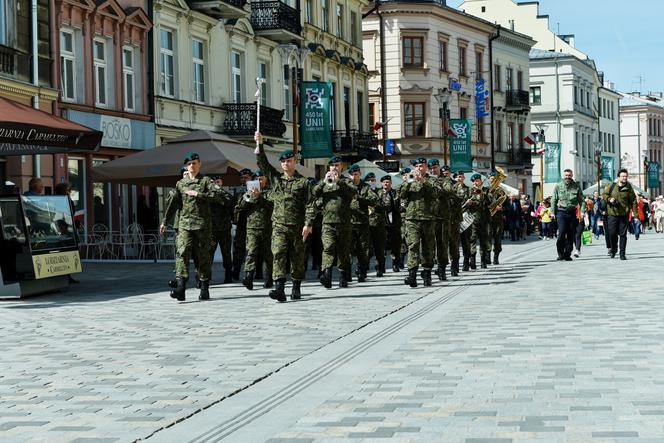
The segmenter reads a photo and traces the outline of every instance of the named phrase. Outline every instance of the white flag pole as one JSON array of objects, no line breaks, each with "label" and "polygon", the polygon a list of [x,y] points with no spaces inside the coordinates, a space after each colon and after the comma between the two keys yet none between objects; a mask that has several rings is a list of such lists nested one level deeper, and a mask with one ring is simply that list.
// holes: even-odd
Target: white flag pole
[{"label": "white flag pole", "polygon": [[265,79],[258,77],[256,78],[257,90],[255,94],[256,104],[257,109],[256,112],[256,130],[255,139],[256,141],[255,154],[259,154],[259,149],[261,141],[262,136],[259,136],[260,132],[260,119],[261,97],[261,87],[264,82],[265,84]]}]

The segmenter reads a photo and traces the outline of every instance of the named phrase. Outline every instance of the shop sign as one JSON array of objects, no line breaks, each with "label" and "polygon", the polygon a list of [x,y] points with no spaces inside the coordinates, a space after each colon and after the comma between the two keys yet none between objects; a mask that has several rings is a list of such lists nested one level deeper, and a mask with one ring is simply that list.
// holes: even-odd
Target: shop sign
[{"label": "shop sign", "polygon": [[82,272],[82,270],[79,252],[75,251],[54,252],[45,254],[33,255],[33,267],[36,279],[39,279]]},{"label": "shop sign", "polygon": [[132,145],[132,135],[131,120],[124,118],[105,115],[100,115],[100,129],[103,133],[102,146],[113,147],[130,148]]},{"label": "shop sign", "polygon": [[400,169],[400,162],[398,161],[379,161],[375,162],[376,166],[386,172],[398,172]]},{"label": "shop sign", "polygon": [[476,117],[478,120],[489,115],[490,102],[489,101],[489,91],[487,91],[485,87],[486,83],[483,78],[479,78],[476,82]]},{"label": "shop sign", "polygon": [[449,89],[453,91],[460,91],[462,88],[462,86],[458,79],[454,78],[450,78],[449,81]]}]

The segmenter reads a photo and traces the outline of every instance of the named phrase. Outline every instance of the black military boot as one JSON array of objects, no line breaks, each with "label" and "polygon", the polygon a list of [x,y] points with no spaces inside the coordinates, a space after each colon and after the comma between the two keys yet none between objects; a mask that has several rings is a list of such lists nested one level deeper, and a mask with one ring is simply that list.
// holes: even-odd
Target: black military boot
[{"label": "black military boot", "polygon": [[347,288],[348,286],[348,274],[350,274],[346,271],[341,271],[340,274],[341,274],[339,280],[339,287],[342,288]]},{"label": "black military boot", "polygon": [[487,265],[486,254],[481,254],[481,263],[480,265],[482,269],[486,269],[487,267]]},{"label": "black military boot", "polygon": [[379,262],[376,267],[376,277],[383,277],[384,273],[384,264],[380,264]]},{"label": "black military boot", "polygon": [[233,264],[232,273],[232,277],[234,281],[240,280],[240,272],[242,264],[237,262],[234,262]]},{"label": "black military boot", "polygon": [[254,274],[254,278],[257,280],[262,280],[263,278],[263,271],[262,266],[258,266],[260,267],[257,267]]},{"label": "black military boot", "polygon": [[323,271],[323,275],[322,275],[319,280],[320,282],[325,288],[330,289],[332,286],[332,270],[331,268],[327,268]]},{"label": "black military boot", "polygon": [[465,271],[469,271],[469,264],[470,258],[466,256],[464,256],[463,261],[462,271],[467,272]]},{"label": "black military boot", "polygon": [[292,286],[291,299],[293,300],[297,300],[301,299],[301,281],[299,280],[293,280],[292,282]]},{"label": "black military boot", "polygon": [[233,283],[232,274],[232,267],[229,266],[224,268],[225,272],[223,284],[228,284]]},{"label": "black military boot", "polygon": [[172,288],[176,288],[177,286],[177,280],[175,279],[173,279],[168,281],[168,286]]},{"label": "black military boot", "polygon": [[209,281],[207,280],[205,281],[201,281],[201,286],[199,296],[199,300],[202,301],[208,300],[210,299],[209,288]]},{"label": "black military boot", "polygon": [[170,296],[170,297],[178,300],[179,301],[185,301],[186,282],[184,279],[178,278],[176,280],[177,284],[176,288],[171,291]]},{"label": "black military boot", "polygon": [[494,251],[493,258],[493,264],[495,265],[499,265],[499,253],[495,252]]},{"label": "black military boot", "polygon": [[469,263],[470,269],[475,270],[476,268],[476,256],[474,255],[470,257]]},{"label": "black military boot", "polygon": [[438,266],[436,273],[438,276],[440,281],[445,281],[447,280],[446,271],[446,266],[442,265],[444,266]]},{"label": "black military boot", "polygon": [[424,269],[421,273],[421,276],[423,280],[423,286],[427,287],[428,286],[432,286],[431,271],[431,270]]},{"label": "black military boot", "polygon": [[392,269],[393,273],[394,271],[395,273],[400,271],[398,262],[393,262]]},{"label": "black military boot", "polygon": [[404,283],[408,285],[412,288],[418,287],[417,286],[417,274],[418,268],[416,267],[409,270],[409,275],[404,279]]},{"label": "black military boot", "polygon": [[491,263],[491,252],[486,252],[488,253],[484,254],[484,261],[486,266],[490,265]]},{"label": "black military boot", "polygon": [[263,285],[263,288],[268,289],[273,287],[273,280],[271,275],[268,275]]},{"label": "black military boot", "polygon": [[255,271],[246,271],[244,277],[241,282],[247,289],[252,290],[253,290],[253,284],[255,273]]},{"label": "black military boot", "polygon": [[452,277],[458,277],[459,275],[459,261],[458,259],[452,261],[451,266],[450,273]]},{"label": "black military boot", "polygon": [[285,292],[285,284],[286,278],[276,279],[276,288],[269,292],[269,297],[280,302],[285,302],[287,299]]},{"label": "black military boot", "polygon": [[358,267],[357,269],[356,267],[355,273],[358,279],[358,283],[362,283],[366,281],[366,271],[364,271]]},{"label": "black military boot", "polygon": [[201,289],[201,280],[200,280],[197,272],[195,276],[196,285],[197,289]]}]

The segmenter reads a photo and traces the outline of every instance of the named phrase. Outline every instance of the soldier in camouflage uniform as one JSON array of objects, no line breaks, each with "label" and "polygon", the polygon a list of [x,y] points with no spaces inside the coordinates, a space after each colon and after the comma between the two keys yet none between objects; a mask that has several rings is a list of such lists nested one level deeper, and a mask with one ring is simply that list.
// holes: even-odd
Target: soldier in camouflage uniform
[{"label": "soldier in camouflage uniform", "polygon": [[179,210],[179,229],[176,244],[176,274],[177,286],[171,293],[171,297],[181,301],[185,300],[186,283],[189,276],[189,260],[192,254],[196,256],[198,276],[201,282],[200,300],[209,300],[209,280],[211,272],[211,263],[209,249],[211,245],[211,234],[209,201],[215,198],[212,181],[207,177],[200,176],[200,158],[197,153],[191,152],[185,156],[184,162],[190,175],[177,182],[174,194],[166,210],[160,229],[162,236],[166,228],[166,222],[174,216],[175,211]]},{"label": "soldier in camouflage uniform", "polygon": [[[502,241],[504,230],[504,214],[503,207],[506,203],[507,199],[506,193],[499,185],[494,191],[489,194],[490,199],[492,202],[497,202],[504,197],[503,204],[499,205],[494,215],[490,216],[490,236],[493,247],[493,265],[499,265],[499,256],[502,250]],[[493,171],[489,176],[492,184],[497,174]],[[485,260],[489,263],[491,257],[489,255]]]},{"label": "soldier in camouflage uniform", "polygon": [[[460,211],[462,215],[458,218],[460,224],[463,219],[463,213],[468,207],[464,208],[471,195],[471,191],[469,187],[465,185],[464,180],[465,180],[465,176],[464,172],[460,170],[455,174],[456,184],[454,189],[457,200],[461,202],[461,206]],[[460,234],[460,238],[461,248],[463,252],[463,262],[462,271],[469,271],[470,267],[470,230],[469,228]]]},{"label": "soldier in camouflage uniform", "polygon": [[487,252],[491,248],[489,232],[489,212],[490,200],[488,196],[488,188],[483,187],[483,181],[480,174],[474,174],[471,178],[473,185],[467,207],[474,217],[474,221],[469,228],[470,254],[470,269],[476,269],[476,263],[477,241],[479,241],[480,247],[481,268],[487,268],[486,260]]},{"label": "soldier in camouflage uniform", "polygon": [[211,261],[218,245],[220,247],[224,270],[224,284],[232,283],[232,261],[231,252],[232,240],[231,236],[233,207],[234,197],[222,189],[223,183],[223,178],[219,175],[210,176],[214,183],[213,190],[219,195],[214,201],[210,202],[210,206],[212,231]]},{"label": "soldier in camouflage uniform", "polygon": [[347,287],[351,272],[350,246],[351,236],[350,219],[351,221],[350,206],[357,189],[350,181],[342,176],[341,157],[334,156],[328,162],[329,170],[324,179],[314,186],[312,192],[313,198],[307,213],[307,226],[312,226],[315,215],[322,212],[322,234],[323,251],[321,268],[323,273],[320,279],[321,284],[328,289],[332,287],[332,268],[336,257],[338,261],[338,268],[340,272],[339,287]]},{"label": "soldier in camouflage uniform", "polygon": [[459,251],[460,245],[460,224],[462,220],[462,205],[464,201],[457,193],[457,184],[451,175],[449,166],[443,166],[441,169],[444,178],[447,182],[451,189],[448,202],[450,222],[448,232],[448,251],[450,262],[450,275],[456,278],[459,274],[459,261],[460,255]]},{"label": "soldier in camouflage uniform", "polygon": [[[407,240],[406,233],[405,223],[403,223],[403,215],[405,212],[405,207],[402,201],[399,199],[400,205],[400,212],[402,216],[401,233],[401,247],[399,265],[400,270],[405,268],[405,261],[408,250],[408,244]],[[412,170],[410,167],[404,167],[400,172],[402,177],[402,181],[397,190],[397,197],[399,197],[401,188],[404,184],[408,182],[408,177]]]},{"label": "soldier in camouflage uniform", "polygon": [[403,281],[411,287],[417,287],[417,274],[420,263],[423,269],[421,274],[424,286],[432,286],[431,271],[433,267],[433,248],[435,216],[432,210],[436,196],[436,189],[432,181],[427,178],[427,160],[419,156],[414,165],[413,180],[406,181],[400,189],[399,197],[405,207],[405,227],[408,246],[408,258],[407,267],[410,275]]},{"label": "soldier in camouflage uniform", "polygon": [[[176,235],[177,236],[179,225],[179,209],[172,213],[172,217],[166,221],[166,225],[172,225]],[[167,207],[171,204],[171,200],[172,200],[177,190],[172,189],[169,194],[166,206]],[[180,170],[180,175],[182,178],[187,177],[189,173],[186,166],[183,166]],[[177,281],[174,277],[174,279],[168,281],[168,286],[172,288],[177,288]],[[177,248],[174,253],[177,257]],[[175,267],[174,272],[175,274]]]},{"label": "soldier in camouflage uniform", "polygon": [[252,179],[253,172],[247,168],[243,168],[239,173],[241,184],[240,188],[236,190],[235,197],[234,206],[236,210],[234,214],[234,220],[236,225],[235,236],[233,243],[233,264],[232,275],[234,280],[239,280],[240,272],[246,256],[246,231],[247,215],[245,211],[241,210],[237,210],[237,205],[247,191],[246,182]]},{"label": "soldier in camouflage uniform", "polygon": [[245,265],[245,276],[242,280],[242,284],[248,289],[252,291],[259,252],[265,259],[266,270],[268,276],[263,286],[265,288],[271,288],[273,284],[272,279],[271,226],[271,219],[273,204],[269,197],[269,190],[266,186],[267,178],[259,168],[253,175],[260,183],[260,190],[253,189],[238,200],[237,209],[246,213],[246,225],[247,229],[246,238],[247,251]]},{"label": "soldier in camouflage uniform", "polygon": [[379,193],[382,189],[378,191],[376,177],[372,171],[365,175],[364,180],[371,188],[372,192],[377,195],[378,200],[375,206],[369,208],[369,246],[367,250],[367,258],[369,262],[373,255],[376,260],[376,277],[382,277],[385,272],[385,250],[387,238],[387,233],[386,229],[387,219],[386,212],[387,206],[383,199],[381,199]]},{"label": "soldier in camouflage uniform", "polygon": [[389,242],[392,259],[392,268],[393,272],[399,272],[399,263],[401,251],[401,219],[400,204],[397,191],[392,188],[392,178],[389,174],[381,177],[382,188],[378,193],[379,198],[381,199],[385,208],[386,224],[386,229],[387,237]]},{"label": "soldier in camouflage uniform", "polygon": [[[320,209],[316,211],[312,226],[313,230],[312,234],[308,236],[305,242],[305,270],[307,269],[309,256],[311,256],[312,265],[311,270],[318,270],[318,280],[323,274],[323,268],[321,268],[323,248],[321,235],[322,231],[322,212]],[[309,183],[312,189],[316,184],[316,180],[312,177],[308,177]]]},{"label": "soldier in camouflage uniform", "polygon": [[355,272],[358,277],[358,282],[362,282],[366,281],[369,262],[367,255],[367,250],[369,246],[369,206],[374,207],[379,201],[377,196],[372,190],[370,186],[361,180],[361,171],[358,165],[354,164],[349,167],[348,172],[357,188],[357,192],[354,196],[350,206],[351,212],[352,237],[351,244],[352,253],[357,259],[357,267]]},{"label": "soldier in camouflage uniform", "polygon": [[260,143],[257,158],[257,163],[259,167],[268,177],[271,187],[271,199],[274,204],[272,216],[272,235],[271,248],[273,255],[273,278],[276,283],[276,288],[269,293],[270,298],[282,302],[286,302],[285,285],[287,274],[286,269],[289,258],[291,265],[292,290],[291,299],[301,299],[301,281],[305,278],[304,265],[304,242],[307,236],[311,234],[313,227],[305,225],[305,214],[311,199],[311,191],[309,181],[296,170],[296,161],[294,152],[290,150],[283,151],[279,158],[283,172],[278,172],[269,162],[265,154],[260,133],[256,133],[256,138]]},{"label": "soldier in camouflage uniform", "polygon": [[453,184],[442,175],[439,159],[428,159],[428,165],[431,179],[437,190],[437,197],[434,202],[434,213],[436,217],[435,228],[436,259],[438,267],[436,273],[442,281],[446,280],[446,268],[449,263],[448,247],[449,241],[450,210],[449,205],[450,195],[452,192]]}]

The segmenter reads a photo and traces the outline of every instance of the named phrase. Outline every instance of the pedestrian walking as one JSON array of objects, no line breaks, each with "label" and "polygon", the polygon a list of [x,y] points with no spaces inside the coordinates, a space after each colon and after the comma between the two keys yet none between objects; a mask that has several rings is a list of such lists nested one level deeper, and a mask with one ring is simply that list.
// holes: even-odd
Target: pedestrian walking
[{"label": "pedestrian walking", "polygon": [[632,186],[628,180],[628,171],[625,169],[621,169],[618,174],[618,182],[610,184],[605,188],[603,197],[607,201],[608,223],[608,234],[610,238],[611,249],[609,254],[611,258],[614,258],[619,248],[621,260],[626,260],[627,231],[628,227],[630,212],[637,215],[638,211],[636,195]]},{"label": "pedestrian walking", "polygon": [[585,212],[585,202],[580,184],[573,179],[573,172],[570,168],[563,171],[563,180],[555,186],[552,198],[552,205],[554,212],[553,218],[558,221],[558,239],[556,243],[558,256],[556,260],[563,261],[572,261],[571,255],[574,248],[574,237],[579,221],[577,214],[577,206],[580,206],[581,213]]}]

